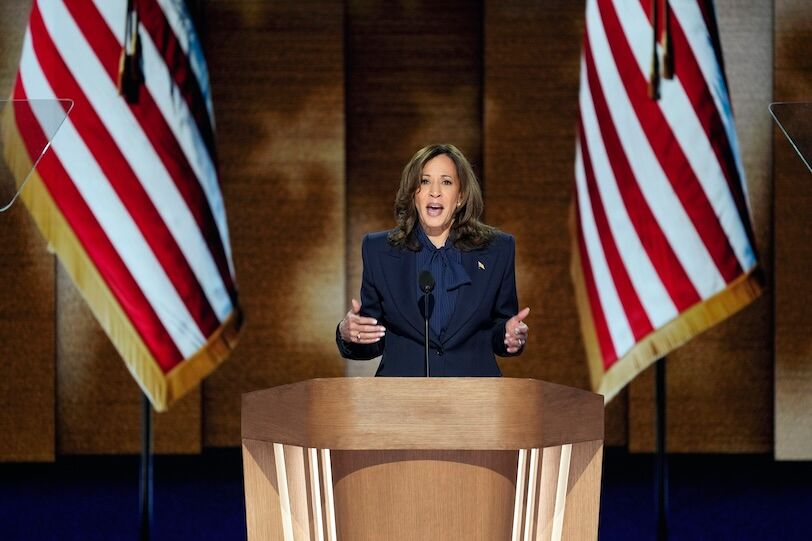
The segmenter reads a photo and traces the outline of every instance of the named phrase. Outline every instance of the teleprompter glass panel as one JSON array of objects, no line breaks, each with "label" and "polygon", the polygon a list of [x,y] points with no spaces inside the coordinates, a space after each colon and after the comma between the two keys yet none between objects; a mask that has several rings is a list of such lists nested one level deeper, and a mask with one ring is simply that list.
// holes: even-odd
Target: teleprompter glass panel
[{"label": "teleprompter glass panel", "polygon": [[801,102],[797,103],[774,103],[769,106],[769,111],[778,125],[810,172],[812,172],[811,160],[812,162],[812,102]]},{"label": "teleprompter glass panel", "polygon": [[0,213],[8,210],[18,198],[22,189],[31,177],[38,163],[49,149],[54,138],[73,107],[73,101],[60,99],[56,100],[39,99],[23,100],[0,100],[0,159]]}]

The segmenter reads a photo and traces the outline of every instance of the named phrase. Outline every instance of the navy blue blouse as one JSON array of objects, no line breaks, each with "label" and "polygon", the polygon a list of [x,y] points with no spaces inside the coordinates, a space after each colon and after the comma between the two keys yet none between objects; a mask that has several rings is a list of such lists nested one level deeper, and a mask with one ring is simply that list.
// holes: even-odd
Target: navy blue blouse
[{"label": "navy blue blouse", "polygon": [[[417,253],[416,261],[418,277],[423,270],[429,271],[435,279],[436,285],[432,295],[434,300],[433,308],[430,312],[430,327],[437,337],[441,339],[454,311],[458,292],[460,287],[471,283],[471,279],[462,264],[461,252],[454,245],[450,234],[442,248],[436,248],[418,223],[414,229],[423,248]],[[423,293],[419,291],[421,298]]]}]

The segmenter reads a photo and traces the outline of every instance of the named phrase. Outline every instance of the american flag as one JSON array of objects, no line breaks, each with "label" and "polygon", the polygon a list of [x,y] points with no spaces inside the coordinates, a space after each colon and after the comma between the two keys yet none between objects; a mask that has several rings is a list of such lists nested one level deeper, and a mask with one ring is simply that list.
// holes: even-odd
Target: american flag
[{"label": "american flag", "polygon": [[572,272],[593,388],[609,400],[642,370],[670,351],[748,304],[761,293],[762,283],[749,216],[745,179],[740,157],[728,89],[723,70],[712,3],[700,0],[588,0],[581,69],[576,150]]},{"label": "american flag", "polygon": [[[236,342],[241,322],[225,209],[218,178],[214,136],[215,128],[206,64],[191,19],[183,0],[34,0],[12,99],[71,99],[76,105],[21,194],[35,221],[155,408],[162,412],[226,359]],[[13,170],[21,155],[32,154],[47,130],[38,108],[14,101],[12,129],[4,131],[7,159]],[[25,175],[25,168],[16,167],[15,176]]]}]

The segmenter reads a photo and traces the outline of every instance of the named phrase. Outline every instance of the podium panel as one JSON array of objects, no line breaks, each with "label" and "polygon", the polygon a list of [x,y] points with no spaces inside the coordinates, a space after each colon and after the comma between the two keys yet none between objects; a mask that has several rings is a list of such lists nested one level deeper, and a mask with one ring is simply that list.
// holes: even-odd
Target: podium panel
[{"label": "podium panel", "polygon": [[436,451],[333,451],[333,473],[339,539],[508,539],[511,533],[518,454],[512,451]]},{"label": "podium panel", "polygon": [[597,539],[603,439],[603,400],[599,395],[539,381],[499,378],[339,378],[303,382],[243,395],[242,419],[244,470],[248,540],[531,540]]}]

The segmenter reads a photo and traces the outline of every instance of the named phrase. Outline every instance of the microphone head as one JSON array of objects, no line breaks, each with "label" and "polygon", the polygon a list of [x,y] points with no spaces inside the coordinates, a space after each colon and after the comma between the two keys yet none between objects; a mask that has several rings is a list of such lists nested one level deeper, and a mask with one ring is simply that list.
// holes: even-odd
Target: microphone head
[{"label": "microphone head", "polygon": [[427,294],[432,292],[435,286],[435,279],[429,271],[424,271],[420,272],[419,279],[419,286],[420,290]]}]

